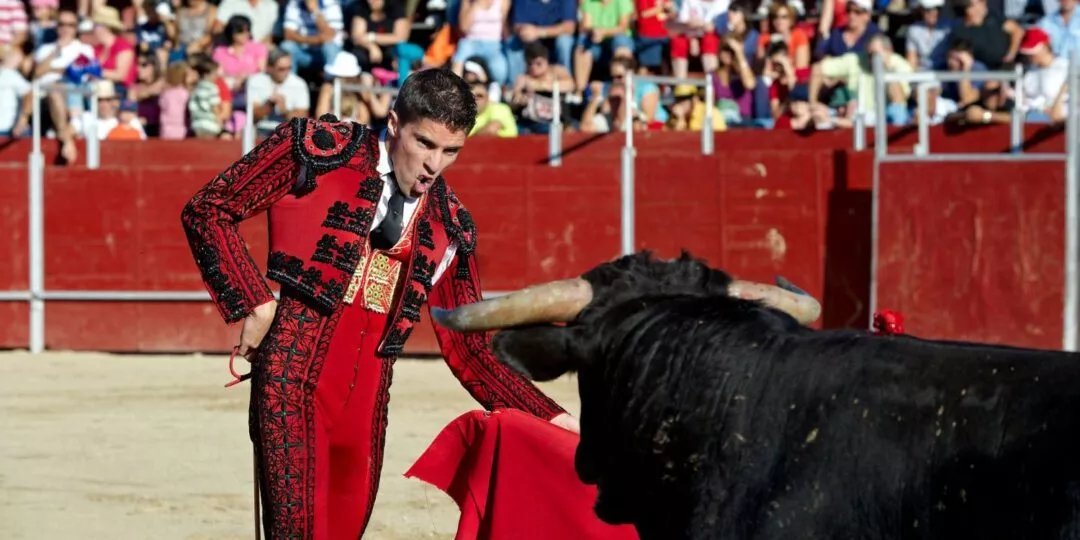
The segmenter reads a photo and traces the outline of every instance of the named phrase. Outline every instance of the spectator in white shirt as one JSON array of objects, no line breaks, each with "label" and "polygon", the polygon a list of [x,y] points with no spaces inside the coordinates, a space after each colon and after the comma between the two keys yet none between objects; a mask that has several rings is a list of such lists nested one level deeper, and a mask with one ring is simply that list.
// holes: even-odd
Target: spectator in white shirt
[{"label": "spectator in white shirt", "polygon": [[232,16],[245,16],[251,23],[251,38],[255,41],[271,44],[273,40],[273,28],[278,19],[278,4],[273,0],[223,0],[218,8],[214,29],[214,34],[219,34],[224,31],[226,24]]},{"label": "spectator in white shirt", "polygon": [[1059,122],[1065,119],[1065,104],[1067,97],[1068,59],[1055,56],[1051,47],[1049,35],[1040,28],[1034,27],[1027,30],[1018,52],[1026,65],[1023,81],[1023,98],[1017,105],[1026,115],[1026,122]]},{"label": "spectator in white shirt", "polygon": [[[93,60],[96,56],[92,47],[77,38],[77,16],[73,11],[63,10],[58,14],[57,38],[55,42],[38,47],[33,56],[35,64],[32,78],[42,85],[48,85],[60,82],[66,69],[78,59]],[[77,149],[74,142],[74,134],[69,124],[69,104],[80,104],[81,100],[77,97],[71,101],[63,91],[55,90],[47,92],[47,102],[53,126],[61,143],[61,156],[68,163],[74,162],[77,157]]]},{"label": "spectator in white shirt", "polygon": [[254,75],[248,79],[247,98],[253,105],[253,120],[260,129],[273,129],[281,122],[296,117],[306,117],[310,108],[310,97],[307,83],[293,72],[293,60],[288,53],[280,49],[275,49],[269,55],[267,72]]},{"label": "spectator in white shirt", "polygon": [[341,4],[336,0],[289,0],[284,13],[284,41],[279,46],[291,55],[293,74],[301,69],[322,70],[326,63],[331,62],[343,48],[345,34]]},{"label": "spectator in white shirt", "polygon": [[30,91],[30,84],[17,69],[21,56],[9,45],[0,45],[0,58],[2,62],[0,66],[0,137],[18,135],[17,131],[23,131],[27,125],[27,119],[29,115],[28,107],[21,106],[20,102]]}]

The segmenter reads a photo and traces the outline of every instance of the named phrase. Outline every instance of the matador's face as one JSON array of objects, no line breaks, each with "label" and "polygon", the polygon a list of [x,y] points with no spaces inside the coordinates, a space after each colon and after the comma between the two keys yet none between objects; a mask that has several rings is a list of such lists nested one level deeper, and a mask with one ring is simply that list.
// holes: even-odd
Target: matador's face
[{"label": "matador's face", "polygon": [[391,111],[388,124],[388,143],[391,160],[398,185],[402,192],[411,197],[417,197],[425,193],[439,176],[455,162],[466,140],[467,134],[465,130],[454,130],[439,122],[424,118],[406,123],[401,123],[395,111]]}]

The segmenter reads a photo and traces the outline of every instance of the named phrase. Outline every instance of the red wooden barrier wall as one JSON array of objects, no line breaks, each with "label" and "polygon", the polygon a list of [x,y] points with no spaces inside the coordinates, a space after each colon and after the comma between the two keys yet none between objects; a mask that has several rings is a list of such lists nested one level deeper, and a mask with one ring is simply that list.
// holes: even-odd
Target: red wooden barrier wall
[{"label": "red wooden barrier wall", "polygon": [[[849,152],[851,132],[824,133],[808,137],[789,132],[720,133],[715,157],[701,157],[697,134],[646,133],[637,138],[637,245],[670,257],[684,248],[739,277],[766,280],[781,273],[824,301],[823,327],[865,326],[869,293],[871,155]],[[49,167],[46,173],[46,289],[51,290],[112,289],[197,290],[202,288],[177,219],[183,203],[200,186],[240,154],[236,144],[150,141],[103,143],[101,170]],[[480,264],[485,290],[511,290],[531,283],[575,275],[619,253],[619,137],[568,137],[563,167],[545,165],[546,139],[473,140],[447,177],[473,213],[480,229]],[[226,328],[208,303],[49,302],[46,309],[46,341],[49,348],[131,351],[225,351],[235,339],[238,327]],[[27,288],[26,142],[0,143],[0,164],[7,179],[0,188],[0,222],[9,232],[0,245],[9,256],[0,265],[0,290]],[[990,128],[973,133],[934,133],[934,150],[1000,151],[1007,145],[1007,130]],[[0,313],[9,323],[0,329],[1,347],[27,346],[27,304],[0,301]],[[265,225],[260,217],[242,227],[257,261],[265,260]],[[428,353],[437,351],[427,322],[421,322],[407,352]],[[1060,134],[1032,133],[1031,151],[1062,151]],[[905,129],[889,136],[895,149],[910,146],[914,133]],[[1005,342],[1028,339],[1020,333],[994,330],[987,338]],[[913,320],[922,318],[923,304],[895,301]],[[1015,170],[992,165],[984,173],[1009,182]],[[1047,321],[1061,312],[1043,304],[1032,307]],[[914,209],[896,219],[921,219],[918,204]],[[1001,293],[989,286],[978,291],[990,300]],[[1060,243],[1060,234],[1032,240],[1047,244]],[[927,194],[899,190],[893,196],[902,198]],[[1035,207],[1061,203],[1041,198],[1031,204]],[[926,177],[908,174],[906,182],[915,183]],[[950,331],[967,332],[971,325],[950,327]]]}]

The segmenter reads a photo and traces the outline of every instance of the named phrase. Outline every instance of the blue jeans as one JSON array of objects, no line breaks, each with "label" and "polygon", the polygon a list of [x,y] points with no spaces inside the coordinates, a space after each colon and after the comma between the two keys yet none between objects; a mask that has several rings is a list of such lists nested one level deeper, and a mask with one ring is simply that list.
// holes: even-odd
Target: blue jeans
[{"label": "blue jeans", "polygon": [[280,45],[281,49],[289,53],[292,59],[292,73],[296,74],[298,70],[310,67],[317,67],[320,72],[326,63],[331,62],[342,49],[342,46],[334,42],[327,42],[320,45],[302,45],[298,43],[290,41],[283,41]]},{"label": "blue jeans", "polygon": [[609,54],[613,54],[617,49],[624,48],[634,51],[634,43],[632,38],[625,34],[616,35],[599,43],[594,43],[587,34],[579,34],[577,46],[588,52],[596,62],[602,58],[607,47]]},{"label": "blue jeans", "polygon": [[397,84],[400,86],[412,71],[412,64],[417,61],[423,59],[425,50],[419,46],[410,42],[403,42],[395,45],[395,52],[397,56],[399,78]]},{"label": "blue jeans", "polygon": [[[507,43],[507,54],[509,69],[509,80],[512,84],[519,76],[525,72],[524,42],[517,36],[512,36]],[[541,40],[551,50],[554,43],[555,62],[571,70],[574,45],[574,36],[565,34],[557,36],[553,39]]]},{"label": "blue jeans", "polygon": [[453,59],[453,63],[463,63],[472,56],[482,57],[487,64],[489,71],[488,75],[491,81],[502,85],[511,84],[507,79],[508,73],[508,65],[501,41],[478,40],[463,38],[457,44]]}]

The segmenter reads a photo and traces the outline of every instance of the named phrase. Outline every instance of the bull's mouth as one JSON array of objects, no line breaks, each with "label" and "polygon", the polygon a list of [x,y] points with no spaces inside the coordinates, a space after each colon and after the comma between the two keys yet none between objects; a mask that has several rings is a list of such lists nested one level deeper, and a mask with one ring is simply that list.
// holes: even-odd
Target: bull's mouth
[{"label": "bull's mouth", "polygon": [[[452,310],[437,308],[431,310],[432,317],[437,324],[460,332],[483,331],[546,323],[571,323],[592,301],[594,292],[590,282],[579,278],[549,282],[533,286],[496,298],[458,307]],[[819,317],[821,309],[818,301],[780,277],[777,286],[741,280],[732,281],[728,288],[728,294],[735,298],[760,301],[769,306],[789,314],[801,324],[810,324]]]}]

